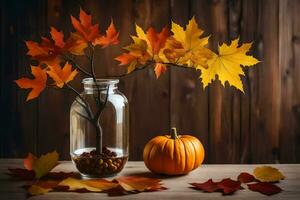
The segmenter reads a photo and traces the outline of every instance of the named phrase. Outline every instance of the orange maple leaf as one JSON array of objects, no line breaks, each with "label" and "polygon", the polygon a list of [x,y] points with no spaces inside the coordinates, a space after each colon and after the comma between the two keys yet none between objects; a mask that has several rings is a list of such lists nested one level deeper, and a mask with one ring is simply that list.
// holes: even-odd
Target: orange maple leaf
[{"label": "orange maple leaf", "polygon": [[81,9],[80,8],[79,21],[75,18],[76,17],[71,16],[71,21],[73,26],[77,32],[74,34],[78,34],[84,41],[89,42],[94,42],[96,38],[100,38],[101,37],[99,33],[99,24],[92,24],[92,19],[91,15],[89,15],[84,11]]},{"label": "orange maple leaf", "polygon": [[30,153],[29,153],[27,157],[27,158],[24,159],[23,162],[25,169],[29,170],[33,170],[33,166],[35,161],[37,158],[36,156]]},{"label": "orange maple leaf", "polygon": [[156,32],[154,28],[152,27],[150,27],[147,32],[147,37],[151,45],[153,55],[157,55],[161,49],[165,46],[167,40],[170,35],[170,32],[168,28],[164,27],[160,33]]},{"label": "orange maple leaf", "polygon": [[73,80],[78,73],[78,72],[76,69],[72,71],[72,67],[71,64],[67,63],[66,62],[63,68],[62,68],[58,65],[50,65],[49,68],[50,70],[47,71],[48,75],[54,80],[57,87],[61,88],[65,85],[64,84],[69,82]]},{"label": "orange maple leaf", "polygon": [[32,89],[28,95],[26,101],[32,100],[33,99],[39,96],[40,94],[45,88],[46,87],[47,75],[45,71],[39,67],[37,67],[31,66],[31,70],[33,75],[35,78],[33,79],[25,78],[21,78],[15,81],[20,88],[22,88],[27,89],[32,88]]},{"label": "orange maple leaf", "polygon": [[98,44],[102,46],[102,48],[104,48],[112,44],[118,44],[119,42],[118,38],[119,34],[119,32],[117,32],[115,27],[113,23],[113,21],[112,20],[110,25],[106,31],[106,35],[99,38],[96,38],[93,44],[96,45]]},{"label": "orange maple leaf", "polygon": [[154,70],[156,75],[156,78],[159,78],[161,74],[167,71],[167,68],[165,64],[160,63],[156,63],[155,66]]},{"label": "orange maple leaf", "polygon": [[119,61],[121,66],[126,65],[137,59],[137,57],[129,53],[124,53],[119,56],[114,59],[118,61]]},{"label": "orange maple leaf", "polygon": [[59,63],[61,59],[60,56],[65,53],[69,52],[74,54],[77,55],[81,55],[85,52],[82,51],[87,47],[87,44],[81,40],[76,40],[75,38],[71,37],[65,41],[64,40],[64,35],[62,31],[59,31],[53,27],[51,27],[50,36],[51,34],[51,39],[45,38],[47,37],[42,37],[41,40],[42,40],[40,44],[36,42],[30,41],[26,41],[26,45],[29,51],[28,51],[27,55],[31,56],[33,59],[38,61],[42,63],[49,64]]}]

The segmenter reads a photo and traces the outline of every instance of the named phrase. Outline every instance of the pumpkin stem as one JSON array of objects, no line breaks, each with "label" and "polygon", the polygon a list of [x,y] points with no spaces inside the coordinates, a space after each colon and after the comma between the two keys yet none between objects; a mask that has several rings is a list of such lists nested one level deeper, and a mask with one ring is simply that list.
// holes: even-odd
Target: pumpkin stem
[{"label": "pumpkin stem", "polygon": [[172,127],[171,130],[171,139],[177,139],[178,138],[177,133],[177,129],[174,127]]}]

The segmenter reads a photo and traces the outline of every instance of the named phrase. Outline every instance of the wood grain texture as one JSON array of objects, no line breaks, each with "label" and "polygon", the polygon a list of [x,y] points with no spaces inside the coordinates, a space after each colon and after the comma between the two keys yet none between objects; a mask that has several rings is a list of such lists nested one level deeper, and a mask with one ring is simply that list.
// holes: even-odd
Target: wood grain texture
[{"label": "wood grain texture", "polygon": [[[205,30],[205,35],[210,35],[210,47],[216,50],[219,43],[227,42],[239,36],[242,42],[254,41],[252,51],[262,62],[254,67],[245,70],[244,87],[245,95],[231,87],[224,88],[217,81],[203,91],[197,71],[173,68],[156,80],[152,67],[120,79],[119,89],[128,97],[130,105],[130,160],[141,160],[143,147],[149,139],[159,134],[167,134],[172,126],[176,126],[180,133],[191,134],[200,138],[206,150],[205,163],[255,163],[300,162],[300,38],[300,22],[298,15],[300,7],[300,0],[186,0],[114,0],[110,1],[100,0],[31,0],[21,3],[16,0],[2,0],[1,5],[1,41],[0,98],[1,104],[0,157],[23,157],[28,152],[39,154],[56,149],[65,158],[69,159],[69,108],[74,98],[73,94],[64,91],[46,90],[38,100],[26,103],[25,100],[27,92],[18,89],[12,81],[25,74],[29,74],[29,62],[23,40],[37,40],[41,36],[49,36],[49,26],[54,26],[66,33],[72,31],[69,15],[78,16],[80,6],[94,16],[94,22],[98,22],[102,33],[109,24],[111,16],[120,32],[120,45],[124,46],[130,43],[130,35],[135,33],[135,22],[145,29],[152,26],[159,32],[164,25],[171,26],[171,19],[183,26],[194,15],[200,27]],[[123,52],[119,45],[105,49],[99,49],[96,53],[96,71],[99,77],[121,75],[127,70],[112,59]],[[81,76],[73,82],[74,86],[81,91]],[[87,67],[87,60],[79,58],[80,65]]]},{"label": "wood grain texture", "polygon": [[[45,199],[49,200],[54,199],[84,199],[82,200],[89,199],[142,199],[148,200],[157,199],[168,199],[172,200],[181,199],[203,199],[207,200],[216,199],[241,199],[246,200],[254,199],[261,200],[270,199],[280,200],[284,199],[293,200],[299,199],[300,195],[300,164],[271,165],[274,167],[278,168],[287,178],[277,183],[284,191],[270,197],[246,189],[238,191],[232,196],[224,196],[219,193],[205,193],[191,189],[188,183],[197,182],[204,182],[211,178],[215,181],[219,181],[226,177],[229,177],[235,179],[240,172],[247,172],[252,173],[254,169],[257,165],[204,165],[187,175],[170,177],[155,175],[149,172],[145,167],[143,162],[128,162],[125,167],[125,169],[118,175],[133,175],[150,177],[163,179],[162,180],[163,185],[169,189],[161,192],[148,192],[132,195],[113,197],[109,197],[103,193],[77,193],[55,192],[44,195],[31,197],[30,199],[40,200]],[[25,184],[25,182],[15,180],[6,174],[8,168],[20,167],[23,161],[14,159],[0,159],[0,199],[12,199],[19,200],[26,199],[26,191],[21,186]],[[70,162],[60,162],[62,163],[53,170],[56,171],[75,171],[74,165]],[[109,179],[115,178],[114,176]]]}]

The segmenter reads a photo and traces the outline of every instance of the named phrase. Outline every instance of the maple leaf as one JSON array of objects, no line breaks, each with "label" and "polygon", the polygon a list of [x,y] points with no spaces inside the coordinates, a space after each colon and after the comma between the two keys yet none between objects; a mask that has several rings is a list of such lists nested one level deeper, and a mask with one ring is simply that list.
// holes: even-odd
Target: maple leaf
[{"label": "maple leaf", "polygon": [[87,42],[91,42],[93,43],[97,37],[98,38],[102,36],[99,33],[99,25],[97,24],[92,24],[92,19],[91,15],[89,15],[84,11],[81,9],[80,8],[79,21],[75,18],[76,17],[71,16],[71,21],[73,26],[77,32],[75,33],[79,36],[85,41]]},{"label": "maple leaf", "polygon": [[40,94],[45,88],[46,87],[47,75],[45,71],[39,67],[37,67],[31,66],[31,70],[32,74],[34,77],[34,79],[25,78],[21,78],[15,81],[20,88],[27,89],[32,89],[28,95],[26,101],[32,100],[33,99],[39,96]]},{"label": "maple leaf", "polygon": [[50,70],[47,71],[48,75],[54,80],[57,86],[57,87],[61,88],[65,85],[64,84],[69,82],[73,80],[78,73],[76,69],[72,71],[72,65],[67,62],[62,69],[59,65],[50,65],[49,68]]},{"label": "maple leaf", "polygon": [[45,194],[53,190],[51,189],[53,188],[44,188],[37,185],[33,185],[28,188],[28,193],[32,196]]},{"label": "maple leaf", "polygon": [[259,192],[266,195],[273,195],[278,193],[282,191],[283,190],[279,187],[273,184],[264,182],[258,182],[260,183],[249,184],[247,185],[250,190],[254,191]]},{"label": "maple leaf", "polygon": [[160,50],[165,46],[167,40],[170,35],[170,32],[165,26],[160,33],[156,32],[154,28],[152,27],[150,27],[147,31],[147,38],[150,44],[151,48],[151,55],[158,55]]},{"label": "maple leaf", "polygon": [[252,43],[245,43],[240,46],[238,45],[239,39],[238,37],[237,39],[233,40],[230,45],[224,44],[218,47],[219,54],[214,54],[212,59],[208,60],[207,65],[208,63],[208,69],[200,68],[202,73],[200,77],[201,77],[204,88],[210,83],[218,76],[218,78],[221,82],[224,87],[227,80],[229,84],[235,87],[244,93],[242,81],[240,77],[245,75],[241,66],[252,66],[260,62],[252,56],[246,55],[251,47]]},{"label": "maple leaf", "polygon": [[144,40],[134,36],[132,36],[133,42],[133,43],[123,48],[129,51],[128,53],[124,53],[121,55],[115,58],[115,60],[119,61],[121,66],[125,65],[129,65],[127,67],[127,73],[129,73],[136,69],[137,65],[140,64],[145,64],[146,62],[147,61],[151,59],[151,57],[147,50],[148,46],[147,47],[147,42]]},{"label": "maple leaf", "polygon": [[35,177],[38,179],[44,176],[50,172],[57,164],[59,155],[58,154],[56,151],[52,151],[54,152],[48,153],[45,155],[43,155],[34,161],[33,165],[33,169],[35,173]]},{"label": "maple leaf", "polygon": [[151,190],[151,191],[155,189],[158,190],[162,187],[160,183],[161,181],[160,179],[156,179],[144,177],[134,176],[123,176],[116,179],[115,180],[124,190],[129,192],[136,191],[140,192],[147,191]]},{"label": "maple leaf", "polygon": [[159,78],[162,73],[166,72],[167,68],[165,64],[160,63],[156,63],[155,66],[154,70],[157,78]]},{"label": "maple leaf", "polygon": [[186,65],[190,67],[201,68],[207,68],[207,60],[211,59],[213,54],[210,50],[205,47],[208,43],[209,37],[200,38],[204,31],[199,28],[194,16],[189,22],[185,29],[179,25],[172,21],[172,26],[171,30],[173,33],[173,37],[167,40],[166,48],[164,49],[164,53],[167,59],[172,62],[176,61],[176,63]]},{"label": "maple leaf", "polygon": [[119,43],[118,36],[119,38],[119,32],[117,32],[115,27],[113,23],[113,21],[111,21],[111,23],[107,30],[106,31],[106,35],[104,36],[99,37],[101,38],[96,38],[93,44],[96,45],[101,45],[103,49],[104,48],[112,44],[114,44],[114,45]]},{"label": "maple leaf", "polygon": [[35,177],[35,172],[32,170],[23,169],[19,168],[14,168],[12,169],[8,169],[10,173],[7,173],[10,175],[17,178],[24,180],[33,180]]},{"label": "maple leaf", "polygon": [[23,162],[25,169],[29,170],[33,170],[33,165],[35,160],[37,159],[36,156],[30,153],[29,153],[27,157],[27,158],[24,159]]},{"label": "maple leaf", "polygon": [[270,166],[261,166],[263,167],[259,167],[255,168],[253,173],[256,179],[262,182],[276,182],[281,180],[285,178],[283,174],[277,169]]},{"label": "maple leaf", "polygon": [[202,190],[202,191],[210,193],[220,190],[220,189],[217,184],[217,183],[212,181],[212,179],[209,179],[209,180],[203,183],[190,183],[190,185],[194,186],[191,188],[195,189]]},{"label": "maple leaf", "polygon": [[58,184],[58,186],[66,186],[69,188],[68,191],[81,191],[86,190],[92,192],[99,192],[113,188],[118,186],[118,184],[108,181],[104,179],[99,179],[83,180],[71,178],[67,178]]},{"label": "maple leaf", "polygon": [[238,190],[243,189],[241,186],[241,182],[233,180],[229,178],[227,178],[217,183],[217,185],[221,190],[222,188],[222,193],[226,195],[231,194],[232,194]]},{"label": "maple leaf", "polygon": [[82,55],[84,54],[84,50],[87,46],[87,44],[81,40],[77,40],[76,38],[72,37],[68,38],[66,42],[64,40],[64,35],[62,31],[59,31],[53,27],[51,27],[50,36],[51,34],[51,39],[50,39],[43,37],[41,39],[41,43],[39,43],[31,41],[27,41],[25,42],[28,49],[27,55],[31,56],[32,58],[33,59],[38,61],[41,63],[48,64],[59,63],[61,59],[61,55],[65,53],[69,52],[76,55]]},{"label": "maple leaf", "polygon": [[244,172],[242,172],[242,174],[241,172],[237,178],[241,183],[246,183],[253,182],[255,179],[256,178],[252,175],[248,173]]}]

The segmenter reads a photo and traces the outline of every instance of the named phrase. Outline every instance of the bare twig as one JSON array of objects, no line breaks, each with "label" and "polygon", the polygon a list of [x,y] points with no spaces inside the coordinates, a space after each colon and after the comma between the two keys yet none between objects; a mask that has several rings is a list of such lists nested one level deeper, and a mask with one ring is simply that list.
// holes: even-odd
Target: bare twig
[{"label": "bare twig", "polygon": [[62,55],[64,56],[65,60],[69,62],[81,72],[84,74],[88,76],[92,76],[92,74],[85,70],[75,62],[75,61],[72,57],[67,55],[67,54]]}]

